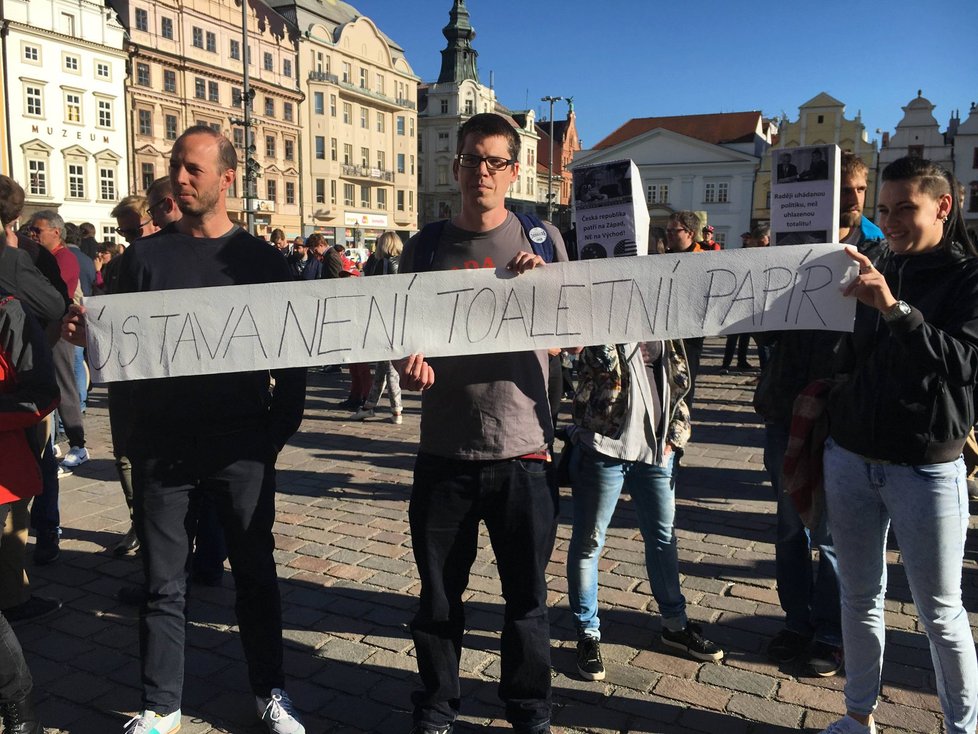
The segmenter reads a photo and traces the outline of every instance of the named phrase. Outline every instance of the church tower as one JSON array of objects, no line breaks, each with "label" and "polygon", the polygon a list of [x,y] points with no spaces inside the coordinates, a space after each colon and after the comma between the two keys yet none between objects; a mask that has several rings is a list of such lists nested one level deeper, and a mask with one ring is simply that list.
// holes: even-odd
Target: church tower
[{"label": "church tower", "polygon": [[437,83],[459,83],[466,80],[479,81],[476,61],[477,53],[471,45],[476,34],[470,23],[468,11],[463,0],[455,0],[450,15],[450,22],[441,30],[449,43],[442,53],[442,63]]}]

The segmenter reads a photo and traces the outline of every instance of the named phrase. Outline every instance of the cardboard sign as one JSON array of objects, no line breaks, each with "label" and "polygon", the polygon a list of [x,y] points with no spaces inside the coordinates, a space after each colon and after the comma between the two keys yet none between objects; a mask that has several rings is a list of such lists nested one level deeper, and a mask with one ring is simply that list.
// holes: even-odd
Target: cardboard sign
[{"label": "cardboard sign", "polygon": [[358,278],[150,292],[88,298],[85,305],[90,365],[96,382],[398,359],[418,351],[428,356],[463,355],[787,329],[852,330],[855,299],[842,297],[841,289],[857,269],[838,244],[664,255],[549,264],[518,276],[503,269],[463,270]]},{"label": "cardboard sign", "polygon": [[575,219],[580,259],[585,260],[648,254],[649,216],[643,196],[643,189],[638,168],[630,159],[574,168],[573,181],[575,197]]},{"label": "cardboard sign", "polygon": [[839,219],[840,162],[841,152],[837,145],[772,149],[771,222],[772,243],[776,245],[791,245],[838,241]]}]

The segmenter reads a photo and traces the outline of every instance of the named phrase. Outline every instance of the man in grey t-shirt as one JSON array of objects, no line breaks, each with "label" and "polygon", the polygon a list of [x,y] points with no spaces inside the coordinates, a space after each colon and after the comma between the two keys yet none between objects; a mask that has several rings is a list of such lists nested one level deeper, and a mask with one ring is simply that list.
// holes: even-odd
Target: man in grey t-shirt
[{"label": "man in grey t-shirt", "polygon": [[[402,365],[402,388],[423,390],[421,436],[409,513],[414,553],[422,584],[419,609],[411,625],[423,688],[414,695],[414,734],[449,734],[460,709],[459,658],[465,625],[462,598],[477,551],[479,520],[486,524],[495,553],[505,606],[501,645],[502,662],[499,692],[514,730],[526,734],[550,734],[550,641],[545,570],[554,544],[558,495],[551,477],[548,450],[553,431],[547,395],[547,352],[522,352],[430,359],[414,354]],[[545,263],[533,250],[519,220],[505,208],[505,193],[518,176],[520,140],[510,120],[488,113],[473,116],[460,128],[453,172],[463,199],[460,213],[443,226],[428,269],[414,262],[421,234],[409,241],[400,260],[400,272],[504,266],[518,274]],[[555,260],[568,260],[559,232],[547,223],[543,224],[555,244]]]}]

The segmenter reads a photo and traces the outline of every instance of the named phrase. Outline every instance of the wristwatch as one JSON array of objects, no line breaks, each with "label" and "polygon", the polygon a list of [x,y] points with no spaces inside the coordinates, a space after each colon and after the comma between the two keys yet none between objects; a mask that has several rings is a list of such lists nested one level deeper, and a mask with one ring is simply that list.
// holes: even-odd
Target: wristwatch
[{"label": "wristwatch", "polygon": [[886,322],[892,322],[908,316],[911,314],[911,308],[906,302],[899,300],[892,306],[882,314],[883,318]]}]

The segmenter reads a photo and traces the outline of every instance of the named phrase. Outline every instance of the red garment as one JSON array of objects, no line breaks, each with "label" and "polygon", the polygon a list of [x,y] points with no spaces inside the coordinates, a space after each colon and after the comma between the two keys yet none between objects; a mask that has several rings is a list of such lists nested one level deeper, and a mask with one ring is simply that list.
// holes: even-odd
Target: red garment
[{"label": "red garment", "polygon": [[828,394],[834,383],[828,379],[819,379],[809,384],[794,401],[789,437],[782,468],[782,489],[789,495],[805,526],[812,530],[818,526],[824,507],[824,485],[823,462],[824,444],[829,432],[828,415],[826,409]]},{"label": "red garment", "polygon": [[52,252],[58,264],[62,279],[66,285],[69,298],[73,299],[78,288],[80,273],[80,268],[78,260],[72,252],[66,247],[62,245]]},{"label": "red garment", "polygon": [[372,386],[372,375],[369,363],[351,364],[349,367],[351,379],[350,397],[361,401],[365,401],[369,394]]}]

